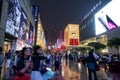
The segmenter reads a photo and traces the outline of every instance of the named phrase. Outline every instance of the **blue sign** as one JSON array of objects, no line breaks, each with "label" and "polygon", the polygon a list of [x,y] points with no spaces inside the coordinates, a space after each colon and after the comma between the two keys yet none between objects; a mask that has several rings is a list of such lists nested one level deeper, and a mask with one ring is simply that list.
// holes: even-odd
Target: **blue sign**
[{"label": "blue sign", "polygon": [[39,10],[39,6],[33,6],[32,13],[35,21],[38,21],[38,16]]}]

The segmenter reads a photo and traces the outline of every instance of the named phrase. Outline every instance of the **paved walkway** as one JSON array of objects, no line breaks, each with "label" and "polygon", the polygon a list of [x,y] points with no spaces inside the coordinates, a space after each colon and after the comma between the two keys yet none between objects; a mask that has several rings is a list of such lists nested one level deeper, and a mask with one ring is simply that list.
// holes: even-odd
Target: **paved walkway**
[{"label": "paved walkway", "polygon": [[[86,67],[84,66],[80,63],[78,63],[74,61],[67,61],[63,60],[62,69],[62,74],[64,78],[63,80],[88,80],[88,76]],[[120,75],[114,74],[115,73],[105,72],[106,71],[102,68],[101,67],[100,71],[97,71],[97,75],[99,80],[120,80]]]},{"label": "paved walkway", "polygon": [[[63,60],[62,63],[62,72],[61,70],[62,75],[59,75],[57,76],[53,79],[51,80],[88,80],[88,76],[86,67],[84,66],[80,63],[78,63],[74,61],[71,61],[67,60],[69,61]],[[100,71],[97,71],[97,75],[99,79],[100,80],[120,80],[120,75],[114,74],[115,73],[105,72],[103,68],[101,68]],[[4,80],[13,80],[11,76],[10,78]]]}]

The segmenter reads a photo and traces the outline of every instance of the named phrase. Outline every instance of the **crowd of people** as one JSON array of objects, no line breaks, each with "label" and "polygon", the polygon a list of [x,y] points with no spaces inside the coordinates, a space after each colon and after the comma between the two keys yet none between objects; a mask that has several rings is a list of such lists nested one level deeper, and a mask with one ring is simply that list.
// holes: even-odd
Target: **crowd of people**
[{"label": "crowd of people", "polygon": [[84,66],[88,71],[88,78],[89,80],[93,80],[93,76],[94,78],[94,80],[99,80],[97,76],[97,73],[95,72],[100,71],[101,68],[105,70],[105,72],[110,71],[111,67],[111,65],[115,64],[113,65],[115,65],[116,62],[119,62],[119,58],[118,54],[113,53],[107,54],[102,54],[97,52],[93,49],[91,49],[88,53],[84,53],[84,54],[79,52],[79,51],[72,53],[73,52],[69,53],[69,52],[66,54],[65,55],[66,60],[71,60],[76,61]]},{"label": "crowd of people", "polygon": [[[84,55],[83,53],[82,55],[78,61],[79,63],[80,61],[83,65],[84,66],[87,68],[88,72],[88,76],[89,80],[93,80],[93,78],[94,76],[94,80],[99,80],[96,73],[98,70],[99,72],[102,67],[105,71],[105,72],[110,71],[111,65],[112,65],[117,62],[119,62],[119,56],[116,54],[111,54],[113,53],[108,54],[104,55],[106,54],[99,54],[94,51],[94,49],[91,49],[86,56],[86,54]],[[93,77],[92,76],[93,74]]]},{"label": "crowd of people", "polygon": [[40,46],[35,46],[35,48],[33,49],[29,47],[25,47],[20,51],[16,51],[14,55],[10,49],[8,52],[7,51],[4,57],[3,52],[3,51],[1,47],[0,48],[0,74],[1,76],[1,71],[3,67],[2,65],[5,60],[5,66],[6,72],[5,77],[8,78],[12,75],[13,76],[14,74],[14,80],[18,80],[19,78],[23,78],[20,80],[46,80],[51,79],[51,80],[61,73],[61,69],[62,59],[63,57],[66,58],[66,62],[68,60],[73,60],[75,62],[79,62],[85,66],[86,66],[89,75],[88,76],[89,80],[92,80],[92,73],[94,76],[94,80],[98,80],[98,78],[96,74],[96,71],[100,70],[100,67],[102,67],[106,70],[105,71],[109,70],[109,66],[114,62],[119,61],[119,57],[115,54],[104,55],[96,54],[96,53],[93,49],[88,52],[88,54],[82,54],[79,52],[71,52],[63,54],[61,53],[56,53],[52,54],[50,50],[44,51],[43,50]]},{"label": "crowd of people", "polygon": [[2,52],[2,48],[0,48],[0,73],[2,69],[2,64],[5,59],[6,63],[6,66],[5,64],[6,71],[5,78],[9,78],[10,76],[14,76],[13,79],[14,80],[20,80],[18,79],[25,80],[46,80],[51,79],[60,74],[60,69],[62,57],[62,54],[61,53],[57,53],[51,54],[52,53],[48,50],[46,51],[42,51],[44,50],[39,46],[35,46],[34,51],[33,49],[29,47],[25,47],[20,51],[16,51],[14,55],[10,49],[6,54],[4,58],[4,56]]}]

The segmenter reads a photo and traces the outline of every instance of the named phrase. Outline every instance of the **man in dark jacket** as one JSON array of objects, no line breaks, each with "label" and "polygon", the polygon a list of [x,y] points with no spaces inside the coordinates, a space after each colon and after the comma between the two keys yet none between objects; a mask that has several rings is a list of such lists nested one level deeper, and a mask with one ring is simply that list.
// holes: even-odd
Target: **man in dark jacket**
[{"label": "man in dark jacket", "polygon": [[93,53],[94,53],[94,50],[92,50],[89,52],[89,56],[87,57],[86,57],[85,61],[87,64],[89,77],[89,80],[92,80],[92,72],[94,76],[94,80],[99,80],[97,78],[96,71],[96,67],[97,65],[96,60]]}]

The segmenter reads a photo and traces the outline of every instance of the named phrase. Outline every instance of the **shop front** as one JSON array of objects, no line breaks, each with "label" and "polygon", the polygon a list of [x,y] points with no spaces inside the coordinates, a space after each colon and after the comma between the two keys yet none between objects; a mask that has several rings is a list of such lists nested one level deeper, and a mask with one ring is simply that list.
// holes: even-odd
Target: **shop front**
[{"label": "shop front", "polygon": [[9,3],[8,6],[8,11],[6,24],[5,35],[5,41],[4,45],[5,51],[10,49],[16,51],[18,38],[19,39],[24,40],[26,40],[26,36],[27,26],[28,25],[27,22],[28,18],[19,1],[18,0],[16,1],[17,0],[13,0],[8,2]]},{"label": "shop front", "polygon": [[15,51],[16,42],[17,38],[7,33],[5,33],[4,46],[4,53],[9,50]]},{"label": "shop front", "polygon": [[32,47],[32,46],[28,44],[24,41],[19,39],[17,39],[16,46],[16,50],[22,50],[23,47]]}]

